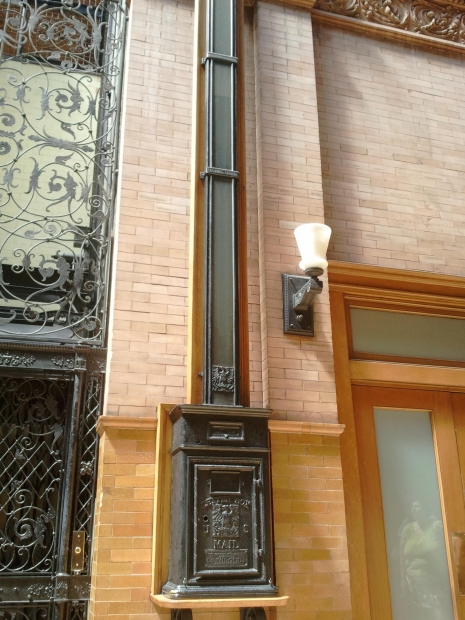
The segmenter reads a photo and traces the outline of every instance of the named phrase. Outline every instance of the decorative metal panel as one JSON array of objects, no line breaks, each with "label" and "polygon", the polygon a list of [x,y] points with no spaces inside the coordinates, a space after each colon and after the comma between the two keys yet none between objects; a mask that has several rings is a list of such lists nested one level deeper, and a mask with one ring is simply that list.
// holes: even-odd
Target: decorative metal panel
[{"label": "decorative metal panel", "polygon": [[68,615],[68,620],[85,620],[87,617],[88,605],[87,601],[72,601],[69,606]]},{"label": "decorative metal panel", "polygon": [[63,380],[48,380],[13,377],[0,377],[0,573],[52,573],[55,568],[57,549],[57,525],[61,504],[63,473],[63,461],[66,447],[64,442],[69,383]]},{"label": "decorative metal panel", "polygon": [[58,617],[55,612],[55,605],[46,604],[46,605],[13,606],[3,607],[0,606],[0,620],[54,620]]},{"label": "decorative metal panel", "polygon": [[103,342],[105,328],[105,312],[108,289],[111,228],[114,206],[122,64],[126,7],[121,0],[89,0],[82,2],[67,0],[0,0],[0,334],[18,339]]},{"label": "decorative metal panel", "polygon": [[263,498],[255,493],[255,484],[262,481],[261,460],[255,459],[231,459],[223,458],[220,465],[216,459],[205,459],[199,462],[190,458],[192,480],[190,482],[194,489],[193,548],[193,574],[189,576],[196,581],[222,577],[230,580],[236,577],[262,577],[261,572],[262,537],[260,518]]}]

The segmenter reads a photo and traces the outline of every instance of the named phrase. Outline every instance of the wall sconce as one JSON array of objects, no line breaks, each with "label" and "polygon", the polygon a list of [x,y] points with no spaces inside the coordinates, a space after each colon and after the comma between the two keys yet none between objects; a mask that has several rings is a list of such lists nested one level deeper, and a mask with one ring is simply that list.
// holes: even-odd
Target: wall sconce
[{"label": "wall sconce", "polygon": [[314,336],[313,304],[316,296],[320,294],[323,288],[323,283],[318,279],[324,272],[327,267],[326,253],[332,229],[323,224],[313,223],[302,225],[296,228],[294,232],[301,257],[300,267],[305,273],[305,277],[286,274],[282,274],[283,287],[284,317],[284,333],[309,336]]}]

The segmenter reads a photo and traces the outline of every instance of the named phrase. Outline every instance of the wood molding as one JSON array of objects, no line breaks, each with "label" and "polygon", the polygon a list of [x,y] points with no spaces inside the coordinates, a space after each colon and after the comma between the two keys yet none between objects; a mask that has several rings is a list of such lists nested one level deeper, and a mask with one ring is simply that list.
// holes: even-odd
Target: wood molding
[{"label": "wood molding", "polygon": [[424,365],[386,362],[351,360],[349,363],[352,382],[364,384],[389,384],[406,387],[406,385],[438,390],[448,390],[453,389],[465,392],[465,368]]},{"label": "wood molding", "polygon": [[171,494],[171,479],[172,467],[171,456],[172,434],[172,424],[168,413],[173,409],[172,405],[160,404],[158,408],[158,417],[159,423],[156,442],[156,455],[154,489],[154,507],[152,553],[152,570],[151,595],[158,595],[168,578],[170,546],[170,516]]},{"label": "wood molding", "polygon": [[190,217],[189,252],[188,329],[187,375],[187,397],[189,403],[202,403],[202,380],[200,375],[202,371],[204,319],[203,311],[204,241],[204,187],[199,175],[205,166],[205,112],[204,108],[205,96],[204,69],[201,64],[201,58],[205,56],[206,37],[205,0],[195,0],[194,25],[193,83],[192,88],[193,94],[191,160]]},{"label": "wood molding", "polygon": [[377,289],[377,292],[395,291],[396,296],[400,292],[409,292],[427,295],[433,299],[437,296],[454,298],[456,304],[458,299],[465,299],[465,278],[456,276],[411,270],[405,270],[353,263],[348,263],[337,261],[329,261],[328,272],[328,278],[330,290],[348,292],[354,294],[358,291],[366,295],[365,288]]},{"label": "wood molding", "polygon": [[191,599],[170,599],[162,595],[155,595],[151,594],[150,598],[154,604],[162,608],[177,609],[184,609],[188,608],[198,610],[203,609],[207,610],[218,609],[231,609],[245,607],[275,607],[287,605],[290,596],[285,596],[269,598],[262,597],[246,598],[231,598]]},{"label": "wood molding", "polygon": [[349,363],[349,347],[347,327],[346,307],[343,292],[335,291],[330,288],[330,297],[331,317],[338,417],[341,423],[345,424],[345,431],[341,436],[340,443],[345,508],[347,527],[347,537],[350,573],[350,585],[353,615],[358,620],[367,620],[371,618],[368,584],[368,574],[360,480],[360,472],[356,437],[352,396],[352,388]]},{"label": "wood molding", "polygon": [[414,363],[361,360],[350,360],[350,328],[348,324],[349,306],[361,304],[373,308],[378,302],[397,311],[410,305],[417,312],[428,314],[460,315],[465,306],[465,278],[419,271],[410,271],[361,264],[330,261],[328,272],[338,415],[340,422],[347,426],[340,439],[345,505],[347,525],[351,592],[354,618],[361,619],[385,617],[376,607],[376,601],[370,600],[369,583],[372,579],[367,560],[370,547],[369,531],[366,520],[371,517],[362,508],[362,483],[367,475],[366,464],[361,454],[364,437],[355,424],[353,394],[362,389],[359,385],[405,388],[414,388],[420,395],[434,389],[443,394],[448,391],[465,392],[465,369],[452,366],[426,365]]},{"label": "wood molding", "polygon": [[268,426],[271,433],[303,434],[340,436],[344,430],[345,424],[306,422],[273,420],[269,420]]},{"label": "wood molding", "polygon": [[143,417],[119,416],[102,415],[97,421],[96,428],[97,433],[101,436],[110,430],[142,430],[153,431],[157,430],[157,426],[158,422],[157,418]]}]

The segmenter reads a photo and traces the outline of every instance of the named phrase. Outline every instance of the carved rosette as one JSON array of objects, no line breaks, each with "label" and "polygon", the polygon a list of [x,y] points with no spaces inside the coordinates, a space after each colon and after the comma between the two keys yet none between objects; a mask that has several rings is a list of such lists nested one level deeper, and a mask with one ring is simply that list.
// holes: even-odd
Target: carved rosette
[{"label": "carved rosette", "polygon": [[317,0],[315,8],[324,11],[358,19],[364,21],[437,38],[465,45],[465,7],[462,2],[445,4],[429,0]]}]

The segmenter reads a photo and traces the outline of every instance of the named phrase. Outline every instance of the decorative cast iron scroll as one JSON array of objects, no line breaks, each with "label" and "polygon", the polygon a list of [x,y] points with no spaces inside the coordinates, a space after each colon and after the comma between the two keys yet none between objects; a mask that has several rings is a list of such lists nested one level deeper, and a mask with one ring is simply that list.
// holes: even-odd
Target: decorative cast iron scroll
[{"label": "decorative cast iron scroll", "polygon": [[324,11],[358,19],[364,21],[433,37],[465,45],[465,10],[460,2],[445,4],[431,0],[317,0],[315,8]]},{"label": "decorative cast iron scroll", "polygon": [[69,382],[63,380],[53,381],[34,379],[22,379],[14,377],[0,377],[0,570],[0,574],[23,573],[29,572],[49,574],[55,570],[57,538],[56,531],[62,493],[65,421]]},{"label": "decorative cast iron scroll", "polygon": [[212,390],[218,392],[234,392],[234,383],[235,371],[234,367],[228,367],[212,365],[211,376]]},{"label": "decorative cast iron scroll", "polygon": [[72,601],[69,606],[69,610],[68,615],[69,620],[85,620],[87,617],[87,601]]},{"label": "decorative cast iron scroll", "polygon": [[124,0],[0,0],[0,334],[21,339],[59,338],[60,342],[75,341],[102,342],[104,337],[108,274],[116,172],[122,60],[126,9]]}]

